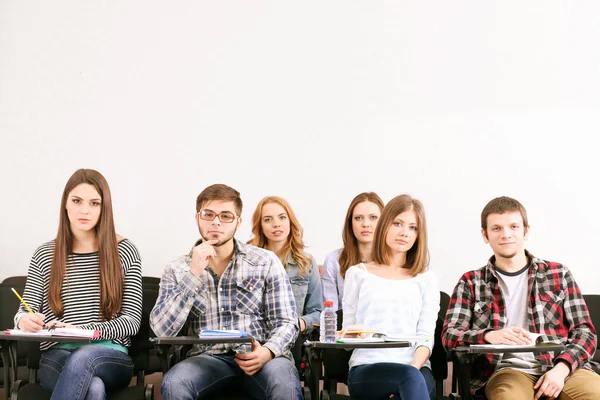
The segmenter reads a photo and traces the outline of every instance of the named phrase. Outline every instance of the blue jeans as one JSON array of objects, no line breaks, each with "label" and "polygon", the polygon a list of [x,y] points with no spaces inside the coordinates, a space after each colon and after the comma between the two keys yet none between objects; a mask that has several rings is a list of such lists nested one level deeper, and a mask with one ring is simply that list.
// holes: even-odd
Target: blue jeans
[{"label": "blue jeans", "polygon": [[301,400],[302,396],[299,378],[294,363],[285,357],[278,357],[269,361],[253,376],[246,375],[234,361],[235,355],[230,352],[217,355],[204,354],[190,357],[176,364],[163,378],[161,389],[162,399],[167,400],[183,400],[212,399],[217,394],[229,388],[241,385],[245,392],[255,398],[273,400]]},{"label": "blue jeans", "polygon": [[387,399],[393,394],[392,400],[422,400],[426,399],[435,400],[435,381],[429,367],[423,367],[419,370],[412,366],[404,364],[394,363],[377,363],[357,366],[350,369],[348,377],[349,394],[354,398],[363,400],[378,399]]},{"label": "blue jeans", "polygon": [[72,349],[50,349],[42,353],[39,371],[40,384],[47,391],[52,392],[52,400],[62,399],[69,400],[93,400],[106,399],[106,391],[127,387],[132,379],[133,371],[133,363],[129,355],[123,352],[102,346],[90,345]]}]

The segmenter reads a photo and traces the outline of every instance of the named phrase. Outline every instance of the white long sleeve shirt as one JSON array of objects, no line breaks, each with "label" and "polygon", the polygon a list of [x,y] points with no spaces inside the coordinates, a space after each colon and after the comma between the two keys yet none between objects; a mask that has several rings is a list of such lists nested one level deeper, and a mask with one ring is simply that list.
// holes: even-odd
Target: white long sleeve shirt
[{"label": "white long sleeve shirt", "polygon": [[[436,322],[440,305],[440,298],[437,277],[432,271],[427,271],[412,278],[403,280],[394,280],[382,278],[368,272],[364,264],[360,264],[349,268],[346,274],[343,301],[343,328],[362,322],[365,328],[395,336],[404,337],[412,337],[416,336],[429,338],[428,342],[420,342],[408,348],[384,349],[355,349],[349,363],[350,368],[360,365],[387,362],[409,364],[413,359],[414,352],[417,346],[427,346],[431,352],[433,347]],[[431,367],[429,360],[424,365]]]}]

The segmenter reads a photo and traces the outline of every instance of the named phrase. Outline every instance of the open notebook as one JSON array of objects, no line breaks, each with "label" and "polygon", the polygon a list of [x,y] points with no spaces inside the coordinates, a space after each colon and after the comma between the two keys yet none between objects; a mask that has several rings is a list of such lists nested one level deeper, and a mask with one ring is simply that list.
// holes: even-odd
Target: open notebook
[{"label": "open notebook", "polygon": [[44,329],[34,333],[32,332],[25,332],[18,329],[13,329],[5,330],[5,333],[12,335],[29,336],[44,336],[67,337],[87,338],[94,339],[100,339],[100,330],[93,330],[73,328],[55,328],[53,329]]}]

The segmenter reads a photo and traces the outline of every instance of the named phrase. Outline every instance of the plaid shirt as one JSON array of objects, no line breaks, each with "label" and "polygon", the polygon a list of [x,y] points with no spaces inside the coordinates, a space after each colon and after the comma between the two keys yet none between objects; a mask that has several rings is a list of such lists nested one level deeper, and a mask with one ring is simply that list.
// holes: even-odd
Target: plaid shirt
[{"label": "plaid shirt", "polygon": [[[161,279],[159,296],[150,316],[151,327],[157,336],[176,336],[187,322],[189,327],[187,334],[195,337],[201,329],[237,329],[245,331],[271,351],[275,357],[284,356],[291,359],[290,349],[298,335],[298,319],[291,287],[287,274],[278,258],[271,252],[250,245],[244,244],[234,239],[234,255],[220,278],[208,266],[199,277],[191,273],[192,252],[168,264]],[[216,344],[214,345],[195,345],[188,355],[194,355],[206,352],[212,354],[224,353],[240,345],[232,344]]]},{"label": "plaid shirt", "polygon": [[[564,265],[539,259],[526,252],[529,261],[528,280],[528,299],[527,310],[529,332],[542,333],[539,341],[559,341],[565,345],[565,350],[554,358],[552,352],[541,353],[536,356],[542,367],[542,373],[548,372],[558,361],[565,361],[573,371],[579,368],[592,369],[589,362],[595,351],[597,341],[594,328],[584,299],[571,273]],[[497,330],[507,327],[507,315],[505,302],[498,281],[498,276],[493,266],[495,259],[493,256],[483,268],[465,273],[461,278],[454,290],[445,319],[441,342],[448,349],[467,344],[484,344],[483,335],[491,330]],[[476,358],[472,370],[471,390],[473,394],[484,385],[497,368],[502,354],[487,354]]]}]

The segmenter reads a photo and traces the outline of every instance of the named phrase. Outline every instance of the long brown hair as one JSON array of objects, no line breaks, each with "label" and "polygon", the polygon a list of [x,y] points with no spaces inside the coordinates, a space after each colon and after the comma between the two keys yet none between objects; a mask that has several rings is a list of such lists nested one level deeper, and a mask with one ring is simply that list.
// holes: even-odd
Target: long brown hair
[{"label": "long brown hair", "polygon": [[380,211],[384,208],[384,204],[380,197],[374,192],[363,192],[356,196],[352,201],[347,211],[342,235],[343,241],[343,248],[339,258],[340,270],[341,276],[345,278],[345,274],[348,268],[361,262],[358,246],[358,240],[354,234],[352,220],[354,209],[359,203],[366,202],[370,202],[374,203],[379,207]]},{"label": "long brown hair", "polygon": [[252,218],[252,230],[253,236],[247,243],[262,248],[267,248],[268,241],[262,229],[262,213],[263,207],[267,204],[274,203],[280,205],[285,211],[288,216],[290,223],[290,233],[284,246],[282,256],[280,259],[285,268],[289,255],[299,267],[299,275],[305,276],[310,274],[310,269],[312,265],[310,257],[304,252],[303,233],[303,229],[288,202],[283,198],[276,196],[269,196],[262,199],[258,204]]},{"label": "long brown hair", "polygon": [[66,266],[73,249],[73,237],[67,212],[66,205],[69,193],[77,186],[81,184],[88,184],[93,186],[101,196],[101,211],[98,222],[94,228],[99,257],[100,284],[101,296],[101,317],[106,320],[113,318],[121,309],[123,292],[123,272],[117,246],[117,239],[114,225],[111,195],[109,187],[105,179],[99,172],[89,169],[79,169],[69,178],[62,195],[58,232],[56,238],[51,270],[48,298],[50,307],[56,317],[62,318],[64,310],[61,294],[63,282],[66,276]]},{"label": "long brown hair", "polygon": [[411,197],[410,195],[405,194],[396,197],[389,201],[383,210],[376,228],[374,238],[372,254],[373,262],[384,265],[388,265],[391,263],[390,250],[386,243],[386,237],[395,218],[400,214],[406,211],[414,211],[417,219],[417,237],[413,246],[408,251],[406,255],[406,261],[403,268],[408,269],[409,274],[415,276],[427,270],[429,262],[429,257],[427,241],[427,229],[424,208],[420,201]]}]

